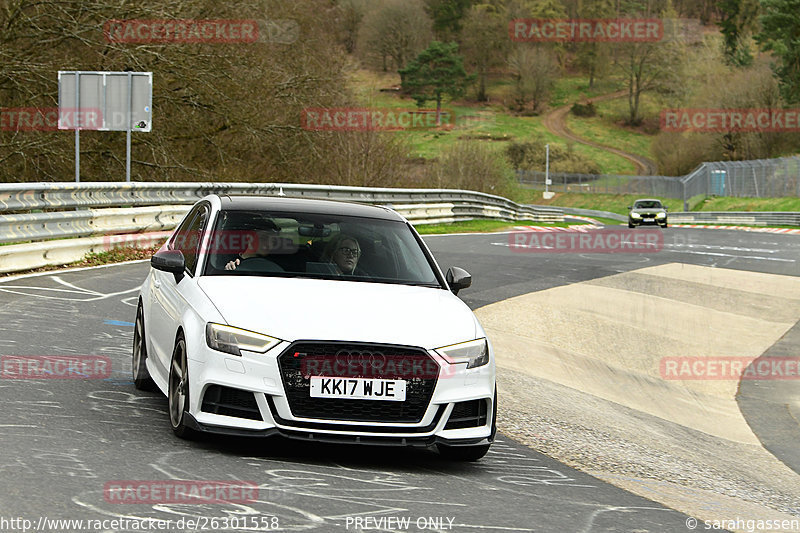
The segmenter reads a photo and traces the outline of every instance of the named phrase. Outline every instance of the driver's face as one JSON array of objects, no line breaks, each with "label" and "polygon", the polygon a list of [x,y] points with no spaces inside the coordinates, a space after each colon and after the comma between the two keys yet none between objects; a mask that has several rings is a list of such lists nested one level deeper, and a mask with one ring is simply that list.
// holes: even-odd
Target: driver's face
[{"label": "driver's face", "polygon": [[259,255],[266,255],[270,253],[270,251],[276,247],[278,236],[276,232],[265,230],[256,230],[256,241],[254,244],[254,252]]},{"label": "driver's face", "polygon": [[357,264],[359,256],[359,251],[357,243],[352,240],[348,239],[341,242],[335,251],[333,257],[334,261],[343,272],[352,272]]}]

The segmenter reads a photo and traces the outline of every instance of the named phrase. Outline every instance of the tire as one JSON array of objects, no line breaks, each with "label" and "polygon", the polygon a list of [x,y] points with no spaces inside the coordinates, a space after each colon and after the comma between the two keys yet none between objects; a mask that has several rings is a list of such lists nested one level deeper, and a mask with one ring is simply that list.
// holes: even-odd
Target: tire
[{"label": "tire", "polygon": [[185,339],[181,333],[177,338],[170,365],[168,381],[168,407],[171,427],[176,436],[185,439],[192,439],[196,434],[194,430],[186,426],[185,412],[189,410],[189,388],[188,363]]},{"label": "tire", "polygon": [[660,226],[665,229],[668,228],[668,224],[666,223]]},{"label": "tire", "polygon": [[150,376],[145,363],[147,358],[146,340],[144,319],[142,306],[140,302],[137,308],[136,320],[134,330],[134,337],[132,351],[132,377],[135,388],[139,390],[151,391],[155,389],[155,384]]},{"label": "tire", "polygon": [[447,460],[456,461],[469,462],[476,461],[484,457],[489,450],[491,445],[487,444],[474,446],[452,446],[437,444],[437,448],[441,456]]},{"label": "tire", "polygon": [[633,224],[629,221],[628,224],[628,228],[635,228],[635,225]]}]

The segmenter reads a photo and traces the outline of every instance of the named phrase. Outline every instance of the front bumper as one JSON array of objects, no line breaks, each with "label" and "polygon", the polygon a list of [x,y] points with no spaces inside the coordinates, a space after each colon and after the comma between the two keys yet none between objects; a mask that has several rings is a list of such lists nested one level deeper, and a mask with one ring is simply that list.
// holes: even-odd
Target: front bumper
[{"label": "front bumper", "polygon": [[647,225],[667,225],[667,217],[659,218],[655,217],[655,215],[649,216],[644,215],[640,218],[633,218],[629,216],[628,220],[630,225],[638,226]]},{"label": "front bumper", "polygon": [[[426,409],[417,423],[406,423],[302,417],[294,416],[281,377],[279,357],[291,344],[285,341],[265,354],[244,352],[241,358],[212,350],[206,346],[198,347],[189,358],[190,407],[186,418],[188,426],[203,432],[244,436],[280,436],[311,441],[400,446],[430,446],[434,444],[473,445],[491,442],[494,438],[495,386],[494,358],[490,348],[489,364],[468,371],[464,364],[450,365],[433,351],[425,352],[442,367]],[[205,395],[214,386],[234,389],[237,395],[245,399],[253,396],[249,407],[240,407],[236,410],[209,409],[209,401],[204,402]],[[463,423],[450,425],[458,429],[446,428],[456,405],[463,410],[464,402],[476,402],[484,411],[474,427],[463,427]],[[354,402],[374,400],[346,400]]]}]

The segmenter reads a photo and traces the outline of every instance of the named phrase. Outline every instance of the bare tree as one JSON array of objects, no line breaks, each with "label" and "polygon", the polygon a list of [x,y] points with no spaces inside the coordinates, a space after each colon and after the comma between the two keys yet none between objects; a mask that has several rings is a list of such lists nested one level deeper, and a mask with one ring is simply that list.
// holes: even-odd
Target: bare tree
[{"label": "bare tree", "polygon": [[510,43],[508,35],[508,22],[501,12],[490,5],[482,4],[471,7],[462,25],[461,38],[462,45],[461,49],[465,57],[467,64],[476,70],[478,84],[477,101],[487,101],[486,86],[488,74],[491,68],[501,64],[506,56]]},{"label": "bare tree", "polygon": [[401,69],[422,50],[428,45],[432,34],[432,22],[425,11],[422,0],[383,0],[373,4],[372,8],[364,17],[359,38],[359,49],[366,58],[378,58],[384,71],[389,71],[389,59],[393,64],[393,70]]},{"label": "bare tree", "polygon": [[338,5],[340,20],[341,41],[344,46],[347,53],[351,54],[355,52],[360,28],[363,19],[368,7],[368,0],[341,0]]},{"label": "bare tree", "polygon": [[[304,108],[351,105],[354,99],[347,89],[342,71],[345,61],[337,45],[336,8],[327,0],[288,2],[281,0],[244,0],[231,5],[209,0],[147,0],[132,3],[113,0],[84,0],[78,3],[55,0],[6,0],[0,10],[0,97],[3,108],[57,106],[57,70],[148,71],[154,72],[153,132],[133,134],[132,169],[133,180],[211,180],[282,181],[333,180],[348,173],[340,169],[364,167],[353,151],[339,152],[330,149],[329,135],[302,129],[300,117]],[[108,41],[103,34],[103,24],[112,19],[209,19],[211,14],[218,19],[265,19],[295,21],[300,32],[295,41],[287,43],[265,40],[229,44],[167,43],[135,44]],[[73,179],[74,154],[73,137],[65,132],[22,132],[0,131],[0,181],[60,181]],[[81,136],[81,179],[88,181],[116,181],[124,175],[124,133],[84,131]],[[387,139],[376,137],[371,152],[376,169],[385,150],[378,148]]]},{"label": "bare tree", "polygon": [[514,80],[514,95],[517,111],[524,111],[530,101],[534,113],[538,113],[542,108],[550,93],[560,69],[552,51],[544,46],[533,46],[523,45],[514,47],[508,59],[508,64]]}]

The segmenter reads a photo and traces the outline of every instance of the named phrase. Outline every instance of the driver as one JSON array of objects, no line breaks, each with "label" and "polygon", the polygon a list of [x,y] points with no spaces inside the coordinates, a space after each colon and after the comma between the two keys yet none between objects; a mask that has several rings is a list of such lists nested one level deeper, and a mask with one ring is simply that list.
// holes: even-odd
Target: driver
[{"label": "driver", "polygon": [[274,249],[278,247],[280,229],[272,220],[265,220],[262,226],[254,230],[256,238],[250,241],[247,248],[234,259],[226,263],[225,270],[236,270],[243,260],[256,257],[264,258],[270,254]]}]

